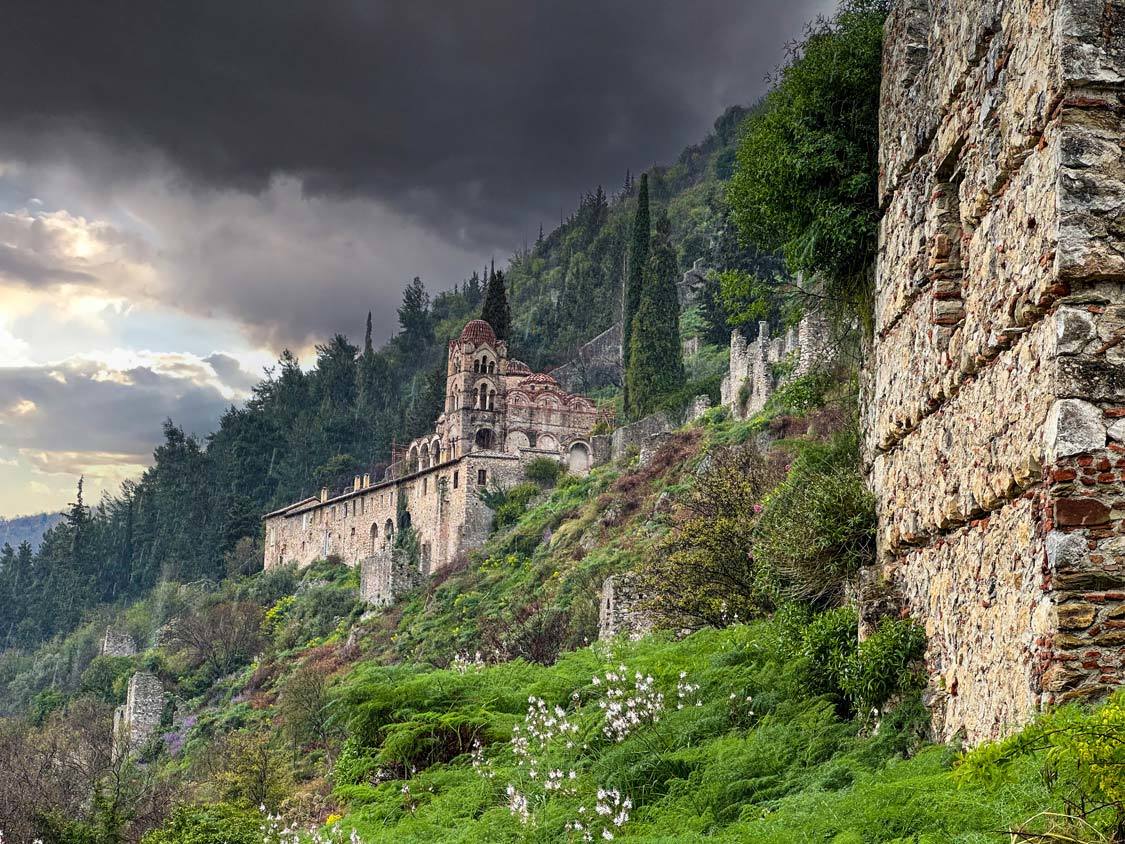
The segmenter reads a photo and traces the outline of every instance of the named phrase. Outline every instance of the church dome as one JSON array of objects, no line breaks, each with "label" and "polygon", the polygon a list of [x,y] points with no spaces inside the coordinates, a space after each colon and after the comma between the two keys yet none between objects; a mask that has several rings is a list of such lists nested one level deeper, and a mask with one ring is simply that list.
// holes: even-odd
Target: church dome
[{"label": "church dome", "polygon": [[467,323],[462,332],[459,338],[461,342],[467,342],[476,345],[483,343],[496,344],[496,336],[491,326],[483,320],[475,319]]},{"label": "church dome", "polygon": [[517,359],[509,359],[507,374],[512,375],[531,375],[531,370],[527,364]]},{"label": "church dome", "polygon": [[554,377],[546,373],[535,373],[521,382],[521,385],[557,386],[558,383]]}]

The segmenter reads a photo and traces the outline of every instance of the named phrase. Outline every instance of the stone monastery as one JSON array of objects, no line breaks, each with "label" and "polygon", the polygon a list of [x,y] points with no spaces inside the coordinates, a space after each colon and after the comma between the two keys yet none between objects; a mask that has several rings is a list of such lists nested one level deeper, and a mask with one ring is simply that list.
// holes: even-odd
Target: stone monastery
[{"label": "stone monastery", "polygon": [[[367,474],[355,478],[351,487],[333,496],[326,487],[318,495],[295,503],[265,516],[265,567],[295,562],[301,567],[333,554],[352,565],[362,564],[363,597],[375,604],[387,603],[400,588],[447,565],[463,551],[479,546],[487,536],[493,515],[478,493],[491,486],[509,486],[522,480],[524,463],[541,456],[557,459],[578,475],[589,470],[591,459],[590,435],[597,411],[590,399],[565,392],[551,375],[532,372],[525,363],[509,357],[506,342],[497,339],[490,324],[473,319],[449,345],[445,407],[432,433],[411,442],[376,482]],[[394,533],[408,526],[414,529],[419,542],[418,571],[404,571],[405,561],[394,559]]]}]

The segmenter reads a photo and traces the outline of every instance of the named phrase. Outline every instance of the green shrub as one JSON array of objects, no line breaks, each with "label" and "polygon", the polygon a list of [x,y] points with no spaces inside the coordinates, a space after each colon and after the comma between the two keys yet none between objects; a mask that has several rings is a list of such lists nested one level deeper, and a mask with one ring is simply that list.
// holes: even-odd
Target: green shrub
[{"label": "green shrub", "polygon": [[810,691],[816,694],[825,694],[832,698],[845,714],[849,709],[849,701],[846,691],[850,673],[854,671],[858,645],[858,616],[853,608],[845,606],[825,612],[815,617],[804,630],[801,651],[806,667],[804,679]]},{"label": "green shrub", "polygon": [[261,844],[262,839],[261,826],[262,819],[258,812],[224,803],[202,806],[181,805],[176,807],[170,816],[161,827],[146,834],[142,840],[143,844],[240,844]]},{"label": "green shrub", "polygon": [[542,492],[539,484],[530,482],[516,485],[507,489],[496,489],[490,492],[489,498],[484,502],[494,510],[493,528],[498,530],[516,524],[527,511],[529,502]]},{"label": "green shrub", "polygon": [[804,414],[824,405],[826,393],[836,382],[830,373],[818,370],[803,375],[781,386],[767,401],[767,411],[774,411],[779,413]]},{"label": "green shrub", "polygon": [[876,522],[874,500],[860,472],[858,433],[850,431],[836,436],[829,444],[802,444],[784,480],[765,498],[763,511],[755,529],[754,554],[761,564],[774,572],[785,594],[823,607],[837,604],[843,595],[845,583],[874,558]]},{"label": "green shrub", "polygon": [[760,615],[773,609],[777,598],[776,590],[759,565],[753,542],[761,497],[776,481],[777,473],[753,446],[712,449],[703,470],[697,474],[693,485],[677,496],[676,503],[690,515],[677,523],[645,561],[641,575],[649,609],[671,626],[721,626]]},{"label": "green shrub", "polygon": [[924,683],[925,678],[918,667],[927,642],[922,628],[910,619],[883,619],[873,633],[861,642],[856,649],[853,668],[842,678],[842,688],[855,712],[865,717],[878,712],[897,695],[919,689]]},{"label": "green shrub", "polygon": [[96,697],[108,703],[118,704],[124,702],[128,678],[133,671],[134,661],[131,657],[100,655],[92,661],[82,676],[80,689],[82,693]]},{"label": "green shrub", "polygon": [[560,476],[565,472],[565,468],[558,460],[548,457],[538,457],[528,463],[525,469],[525,475],[528,480],[536,483],[543,488],[549,488],[555,486]]},{"label": "green shrub", "polygon": [[1039,812],[1010,827],[1012,840],[1040,841],[1115,842],[1125,840],[1125,723],[1125,691],[1118,690],[1100,707],[1092,710],[1072,704],[1042,715],[1025,729],[998,742],[983,745],[965,756],[955,774],[963,786],[985,787],[998,792],[1027,777],[1026,762],[1032,762],[1038,769],[1038,779],[1046,786],[1059,812]]},{"label": "green shrub", "polygon": [[302,590],[279,618],[275,617],[274,640],[279,648],[286,649],[302,645],[327,636],[335,629],[341,620],[347,618],[355,608],[358,598],[358,590],[349,583],[345,582],[316,586]]}]

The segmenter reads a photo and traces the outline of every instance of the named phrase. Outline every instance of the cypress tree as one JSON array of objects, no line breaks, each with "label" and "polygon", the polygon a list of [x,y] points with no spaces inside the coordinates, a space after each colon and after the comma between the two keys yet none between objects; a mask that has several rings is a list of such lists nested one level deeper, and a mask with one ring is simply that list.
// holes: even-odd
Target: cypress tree
[{"label": "cypress tree", "polygon": [[662,214],[656,223],[652,254],[646,269],[641,297],[630,336],[629,366],[626,371],[626,412],[630,417],[637,418],[655,410],[662,399],[683,387],[685,381],[679,323],[679,305],[675,279],[677,272],[676,260],[670,237],[670,224],[666,215]]},{"label": "cypress tree", "polygon": [[489,323],[493,330],[498,340],[508,340],[510,332],[510,310],[506,295],[504,277],[502,271],[497,271],[493,269],[490,273],[483,306],[480,318]]},{"label": "cypress tree", "polygon": [[[623,300],[622,322],[623,336],[623,364],[626,374],[631,368],[632,344],[631,340],[632,328],[640,303],[646,267],[648,263],[650,244],[650,218],[647,173],[641,173],[637,204],[633,226],[631,243],[627,261]],[[625,380],[624,399],[627,409],[630,404],[628,379]]]}]

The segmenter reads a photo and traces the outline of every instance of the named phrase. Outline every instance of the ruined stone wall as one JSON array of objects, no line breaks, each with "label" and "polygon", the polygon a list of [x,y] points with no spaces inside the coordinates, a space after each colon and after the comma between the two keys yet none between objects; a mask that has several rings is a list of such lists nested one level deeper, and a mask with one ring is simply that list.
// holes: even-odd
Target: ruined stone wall
[{"label": "ruined stone wall", "polygon": [[131,635],[124,631],[118,630],[111,627],[107,627],[101,646],[101,654],[109,656],[130,656],[135,655],[137,651],[136,644]]},{"label": "ruined stone wall", "polygon": [[623,368],[621,323],[617,322],[608,329],[580,346],[571,360],[554,369],[550,373],[563,388],[571,392],[588,392],[603,386],[621,384]]},{"label": "ruined stone wall", "polygon": [[875,328],[863,409],[871,482],[878,504],[879,583],[895,588],[906,610],[926,626],[935,727],[942,738],[962,733],[972,742],[996,736],[1051,703],[1093,695],[1121,681],[1125,610],[1125,451],[1115,426],[1125,414],[1125,247],[1116,218],[1125,201],[1120,100],[1125,75],[1125,2],[967,0],[956,5],[900,0],[887,21],[881,113],[881,225],[876,285]]},{"label": "ruined stone wall", "polygon": [[628,573],[608,577],[603,583],[599,607],[599,639],[603,640],[622,635],[632,638],[642,636],[653,628],[652,621],[641,608],[642,598],[636,578]]},{"label": "ruined stone wall", "polygon": [[810,312],[805,315],[797,325],[772,338],[768,322],[759,322],[756,337],[748,342],[737,329],[731,334],[728,372],[721,383],[721,403],[729,408],[734,418],[745,418],[761,411],[772,394],[784,384],[834,360],[835,346],[829,324],[824,316]]},{"label": "ruined stone wall", "polygon": [[600,465],[620,459],[635,451],[643,454],[647,451],[651,454],[662,436],[699,417],[710,408],[710,400],[705,394],[696,397],[682,412],[658,411],[629,424],[617,428],[609,435],[599,435],[592,438],[593,458],[594,465]]},{"label": "ruined stone wall", "polygon": [[158,678],[149,672],[138,671],[129,680],[126,703],[114,710],[114,739],[118,753],[131,753],[143,746],[156,731],[159,726],[165,705],[165,695],[163,687]]}]

